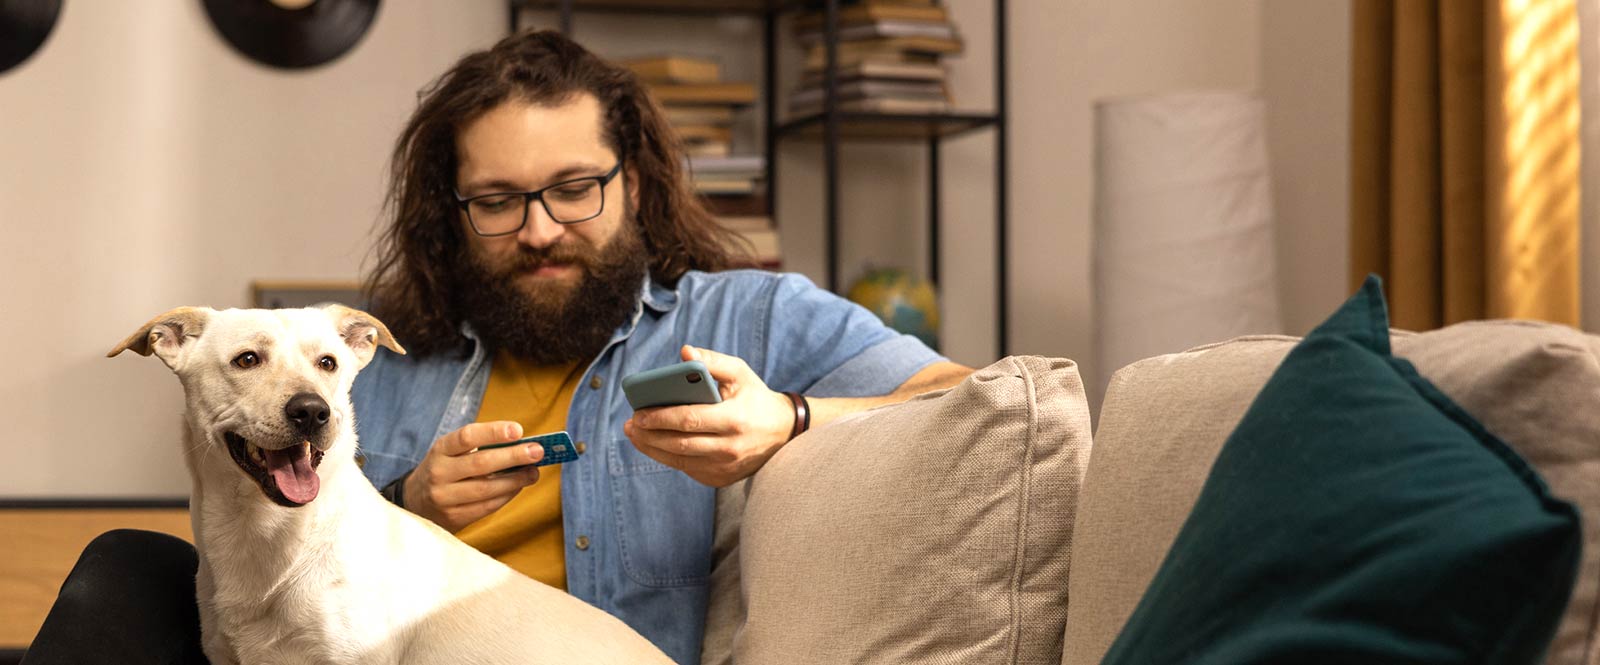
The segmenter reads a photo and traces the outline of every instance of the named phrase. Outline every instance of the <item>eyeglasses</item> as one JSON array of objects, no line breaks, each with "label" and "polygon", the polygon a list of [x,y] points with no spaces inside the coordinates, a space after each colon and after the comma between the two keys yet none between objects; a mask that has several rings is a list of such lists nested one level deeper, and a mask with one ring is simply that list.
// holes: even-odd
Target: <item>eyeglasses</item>
[{"label": "eyeglasses", "polygon": [[560,182],[538,190],[525,192],[499,192],[464,198],[456,191],[457,205],[466,212],[470,224],[477,235],[489,237],[508,235],[520,231],[526,224],[531,201],[540,201],[550,218],[558,224],[568,225],[587,221],[599,216],[604,210],[605,188],[620,172],[622,160],[617,163],[606,175],[579,178]]}]

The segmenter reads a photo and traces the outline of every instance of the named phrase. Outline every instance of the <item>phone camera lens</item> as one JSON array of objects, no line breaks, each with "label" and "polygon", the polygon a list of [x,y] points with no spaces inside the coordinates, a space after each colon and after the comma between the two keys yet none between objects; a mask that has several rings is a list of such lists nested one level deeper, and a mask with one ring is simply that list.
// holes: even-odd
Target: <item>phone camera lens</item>
[{"label": "phone camera lens", "polygon": [[702,377],[697,373],[692,373],[685,375],[686,380],[691,384],[698,383],[702,381]]}]

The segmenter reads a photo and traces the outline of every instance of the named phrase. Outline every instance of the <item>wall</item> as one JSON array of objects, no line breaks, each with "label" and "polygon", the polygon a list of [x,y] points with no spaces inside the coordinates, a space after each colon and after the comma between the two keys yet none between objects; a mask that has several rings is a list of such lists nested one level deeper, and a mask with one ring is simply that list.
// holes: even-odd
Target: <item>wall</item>
[{"label": "wall", "polygon": [[160,361],[128,354],[108,361],[104,353],[148,318],[176,305],[246,306],[249,281],[264,278],[355,278],[380,204],[386,156],[422,85],[467,50],[484,45],[505,31],[501,1],[388,0],[366,38],[343,58],[316,70],[288,73],[259,66],[234,53],[214,31],[199,2],[67,2],[50,40],[28,62],[0,76],[0,313],[13,341],[0,347],[0,419],[9,425],[0,452],[0,495],[186,494],[188,482],[177,451],[182,390]]},{"label": "wall", "polygon": [[1302,2],[1279,0],[1262,3],[1261,92],[1267,103],[1269,155],[1272,165],[1277,232],[1280,308],[1287,333],[1303,336],[1327,317],[1349,294],[1349,226],[1350,0],[1325,0]]},{"label": "wall", "polygon": [[[445,3],[388,0],[367,39],[343,59],[311,72],[285,73],[258,67],[237,56],[215,35],[197,3],[66,3],[62,22],[41,54],[0,78],[0,205],[6,236],[0,247],[0,315],[13,331],[13,343],[0,347],[0,417],[11,423],[10,442],[0,446],[0,495],[182,494],[187,487],[175,443],[182,404],[177,383],[157,360],[128,356],[105,360],[104,352],[149,317],[178,304],[244,305],[252,278],[355,278],[379,207],[386,155],[421,86],[466,50],[488,45],[506,29],[499,0]],[[1011,0],[1010,8],[1012,352],[1088,359],[1091,355],[1089,295],[1093,101],[1104,97],[1160,91],[1262,89],[1268,100],[1282,236],[1285,313],[1294,329],[1343,296],[1343,253],[1326,249],[1343,238],[1343,61],[1348,19],[1322,3],[1245,0]],[[993,133],[983,130],[944,145],[944,350],[957,361],[980,366],[993,360]],[[924,268],[926,169],[924,148],[888,145],[846,146],[841,275],[846,285],[869,263]],[[702,48],[723,58],[730,77],[757,80],[759,30],[755,21],[579,16],[577,37],[605,55],[620,56]],[[783,240],[789,266],[822,280],[820,150],[796,142],[781,153]],[[969,45],[967,55],[951,61],[953,93],[962,109],[992,109],[992,7],[986,0],[948,1]],[[553,26],[551,16],[530,11],[528,21]],[[743,138],[754,149],[757,129],[748,123]]]}]

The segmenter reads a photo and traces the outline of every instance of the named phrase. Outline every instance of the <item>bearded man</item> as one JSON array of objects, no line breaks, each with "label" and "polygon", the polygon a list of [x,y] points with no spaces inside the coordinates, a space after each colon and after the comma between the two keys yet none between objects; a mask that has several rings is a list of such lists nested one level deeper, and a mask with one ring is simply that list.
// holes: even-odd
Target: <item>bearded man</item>
[{"label": "bearded man", "polygon": [[[462,59],[428,89],[394,149],[389,203],[392,217],[380,244],[371,289],[374,310],[412,354],[381,353],[358,377],[353,396],[368,477],[394,501],[534,578],[558,587],[621,618],[680,662],[698,662],[707,599],[715,489],[747,477],[797,434],[848,413],[954,384],[971,373],[799,275],[733,269],[747,262],[692,192],[678,143],[659,109],[632,73],[598,58],[557,32],[524,32]],[[620,388],[624,375],[689,359],[703,360],[721,388],[723,403],[631,411]],[[563,465],[505,471],[542,458],[538,445],[480,448],[558,429],[569,432],[582,456]]]}]

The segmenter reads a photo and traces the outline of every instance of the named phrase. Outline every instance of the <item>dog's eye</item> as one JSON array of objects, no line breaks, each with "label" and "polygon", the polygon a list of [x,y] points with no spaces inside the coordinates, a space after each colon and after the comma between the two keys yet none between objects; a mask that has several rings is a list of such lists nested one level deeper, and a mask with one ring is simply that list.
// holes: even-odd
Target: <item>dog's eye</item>
[{"label": "dog's eye", "polygon": [[249,369],[257,366],[260,362],[259,356],[254,352],[247,351],[234,358],[232,362],[233,365],[242,369]]},{"label": "dog's eye", "polygon": [[318,361],[318,365],[322,370],[331,372],[337,369],[337,362],[333,356],[329,355],[323,355]]}]

